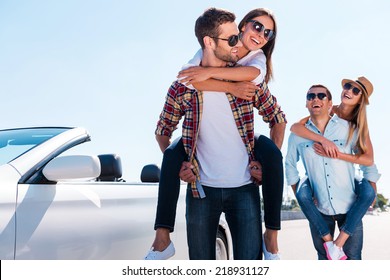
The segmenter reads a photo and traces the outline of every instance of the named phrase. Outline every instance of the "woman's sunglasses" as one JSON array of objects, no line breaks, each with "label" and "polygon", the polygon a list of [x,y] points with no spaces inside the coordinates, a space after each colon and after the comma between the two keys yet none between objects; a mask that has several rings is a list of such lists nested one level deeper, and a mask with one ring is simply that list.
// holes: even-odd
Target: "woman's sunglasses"
[{"label": "woman's sunglasses", "polygon": [[211,37],[211,38],[227,41],[229,46],[232,47],[236,46],[239,40],[241,39],[242,35],[241,33],[237,35],[233,35],[227,38],[228,39],[216,37]]},{"label": "woman's sunglasses", "polygon": [[343,90],[348,90],[352,89],[352,93],[356,96],[360,94],[361,92],[361,90],[359,88],[355,87],[350,83],[345,83],[343,87],[345,89]]},{"label": "woman's sunglasses", "polygon": [[253,30],[258,31],[256,32],[260,33],[264,31],[264,36],[265,40],[269,41],[273,39],[276,35],[275,31],[269,29],[265,29],[264,25],[261,23],[255,20],[250,20],[246,21],[249,22],[253,23],[252,26]]},{"label": "woman's sunglasses", "polygon": [[326,98],[327,98],[327,94],[325,93],[317,93],[319,94],[313,93],[308,93],[306,97],[307,100],[310,101],[314,100],[316,97],[320,100],[322,100]]}]

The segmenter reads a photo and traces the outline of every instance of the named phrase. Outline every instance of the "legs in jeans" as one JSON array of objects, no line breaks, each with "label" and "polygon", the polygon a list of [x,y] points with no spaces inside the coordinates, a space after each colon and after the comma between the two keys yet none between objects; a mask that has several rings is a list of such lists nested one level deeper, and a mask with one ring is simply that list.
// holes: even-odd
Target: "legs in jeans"
[{"label": "legs in jeans", "polygon": [[330,229],[327,224],[324,220],[321,214],[315,205],[313,199],[313,191],[310,184],[310,180],[306,179],[300,185],[296,193],[296,197],[302,211],[310,223],[311,227],[313,227],[317,231],[317,235],[321,236],[322,239],[325,236],[330,234]]},{"label": "legs in jeans", "polygon": [[[352,236],[350,236],[344,245],[343,250],[350,260],[361,260],[361,253],[363,245],[363,225],[361,219],[357,224]],[[313,243],[318,255],[318,260],[327,260],[327,256],[323,244],[324,243],[322,237],[318,233],[318,231],[314,225],[310,222],[310,227]],[[333,216],[329,216],[321,214],[322,218],[327,225],[329,229],[332,236],[334,236],[336,221],[339,229],[345,224],[347,214],[342,214]]]},{"label": "legs in jeans", "polygon": [[153,251],[162,252],[170,245],[170,234],[174,229],[178,197],[180,192],[180,183],[179,172],[183,161],[186,160],[187,156],[184,149],[183,143],[181,138],[178,138],[165,150],[163,158],[160,176],[158,199],[156,217],[155,223],[154,227],[156,231],[155,239],[152,245]]},{"label": "legs in jeans", "polygon": [[224,212],[232,235],[233,243],[234,258],[246,260],[253,259],[260,259],[261,255],[260,237],[261,231],[260,208],[260,199],[258,189],[253,183],[239,188],[214,188],[204,186],[206,197],[202,199],[194,198],[190,189],[187,190],[186,206],[187,232],[187,237],[189,249],[189,255],[191,260],[208,260],[215,259],[215,240],[221,213]]},{"label": "legs in jeans", "polygon": [[[342,247],[349,259],[357,259],[361,258],[361,251],[351,248],[352,245],[348,245],[346,249],[347,244],[350,244],[349,240],[356,234],[360,234],[359,228],[362,224],[362,219],[367,210],[375,198],[375,191],[367,180],[363,179],[362,181],[355,180],[355,187],[356,199],[347,214],[345,214],[345,219],[340,224],[340,233],[334,242],[337,247]],[[320,213],[314,204],[313,199],[313,192],[309,180],[305,180],[297,190],[296,197],[303,212],[310,223],[311,230],[316,232],[316,234],[322,238],[322,241],[332,241],[334,236],[334,228],[329,228],[327,223],[323,220],[324,215]],[[349,255],[348,252],[350,252],[354,255]],[[356,244],[353,241],[352,244]]]},{"label": "legs in jeans", "polygon": [[[358,224],[362,219],[375,198],[375,191],[367,180],[364,179],[360,181],[355,180],[355,187],[356,199],[347,213],[345,222],[341,228],[342,231],[351,236],[355,230]],[[312,225],[316,228],[319,235],[322,236],[329,234],[329,230],[326,226],[326,224],[321,218],[321,214],[313,203],[313,192],[308,178],[297,190],[296,197],[303,213]]]},{"label": "legs in jeans", "polygon": [[256,139],[254,151],[256,159],[261,163],[263,172],[262,189],[264,204],[264,221],[267,228],[278,230],[281,230],[281,208],[283,196],[284,173],[283,172],[283,160],[282,153],[272,140],[262,135],[261,135]]},{"label": "legs in jeans", "polygon": [[355,230],[358,224],[362,219],[370,206],[374,200],[376,195],[374,189],[366,179],[362,179],[361,181],[355,180],[355,186],[356,200],[350,209],[347,214],[346,220],[342,227],[341,226],[341,230],[345,232],[351,236]]},{"label": "legs in jeans", "polygon": [[[273,141],[266,137],[261,135],[256,139],[254,152],[257,160],[262,164],[263,174],[263,185],[262,190],[264,201],[264,219],[266,228],[275,231],[268,236],[265,234],[266,240],[270,242],[266,243],[268,250],[273,253],[277,253],[277,234],[276,230],[280,230],[281,226],[280,217],[283,192],[283,183],[284,178],[283,171],[283,158],[281,153]],[[180,183],[179,172],[182,164],[187,158],[181,138],[178,138],[165,150],[161,169],[157,209],[155,225],[154,228],[157,230],[156,235],[156,240],[161,239],[165,240],[162,246],[154,242],[154,247],[159,251],[164,250],[169,244],[169,235],[174,229],[177,202],[180,189]],[[163,231],[163,235],[159,232]],[[260,236],[260,242],[262,237]]]},{"label": "legs in jeans", "polygon": [[154,228],[156,229],[161,227],[168,228],[171,233],[174,229],[177,203],[180,190],[180,183],[179,172],[183,161],[187,158],[181,138],[178,138],[165,150],[162,163],[160,177],[157,208],[155,224]]},{"label": "legs in jeans", "polygon": [[283,168],[283,160],[282,153],[272,140],[262,135],[261,135],[255,139],[255,146],[254,151],[256,159],[261,163],[263,175],[262,184],[262,190],[264,206],[264,219],[266,230],[264,236],[265,240],[264,241],[268,252],[274,253],[274,254],[278,252],[277,237],[277,230],[281,230],[281,208],[283,196],[284,175]]}]

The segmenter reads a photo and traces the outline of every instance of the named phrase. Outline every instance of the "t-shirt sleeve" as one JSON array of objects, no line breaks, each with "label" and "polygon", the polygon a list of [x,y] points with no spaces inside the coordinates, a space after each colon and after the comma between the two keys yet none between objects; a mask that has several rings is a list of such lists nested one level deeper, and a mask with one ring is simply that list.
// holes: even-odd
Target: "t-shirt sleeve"
[{"label": "t-shirt sleeve", "polygon": [[256,85],[261,84],[264,80],[267,72],[266,65],[266,58],[263,52],[261,50],[257,52],[252,52],[247,55],[247,57],[242,59],[242,64],[240,63],[243,66],[251,66],[256,68],[260,70],[260,73],[252,82],[256,84]]}]

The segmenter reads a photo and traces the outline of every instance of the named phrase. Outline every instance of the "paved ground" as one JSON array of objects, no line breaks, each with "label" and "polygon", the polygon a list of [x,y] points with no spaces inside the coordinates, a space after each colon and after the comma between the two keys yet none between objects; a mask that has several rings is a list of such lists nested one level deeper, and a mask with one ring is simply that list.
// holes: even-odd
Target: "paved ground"
[{"label": "paved ground", "polygon": [[[282,229],[279,234],[279,247],[283,260],[315,260],[317,257],[312,242],[308,223],[306,219],[299,220],[282,221]],[[386,212],[375,215],[367,215],[363,218],[364,232],[364,236],[363,259],[368,260],[390,260],[390,212]]]}]

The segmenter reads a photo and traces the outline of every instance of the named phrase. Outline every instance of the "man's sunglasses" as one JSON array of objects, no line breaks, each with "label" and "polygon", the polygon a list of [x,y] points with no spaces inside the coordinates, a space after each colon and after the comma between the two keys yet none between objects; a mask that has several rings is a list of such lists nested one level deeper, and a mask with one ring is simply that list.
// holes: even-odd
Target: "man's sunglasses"
[{"label": "man's sunglasses", "polygon": [[307,100],[310,101],[314,100],[316,97],[320,100],[322,100],[326,98],[327,98],[327,94],[325,93],[317,93],[319,94],[313,93],[308,93],[306,97]]},{"label": "man's sunglasses", "polygon": [[269,41],[273,39],[276,35],[275,31],[269,29],[265,29],[264,25],[261,23],[255,20],[250,20],[246,21],[249,22],[253,23],[252,26],[253,30],[258,31],[256,32],[260,33],[264,31],[264,36],[265,40]]},{"label": "man's sunglasses", "polygon": [[345,89],[343,90],[348,90],[352,89],[352,93],[356,96],[360,94],[361,92],[361,90],[359,88],[355,87],[350,83],[345,83],[343,87]]},{"label": "man's sunglasses", "polygon": [[238,42],[241,38],[242,37],[241,33],[237,35],[233,35],[227,38],[228,39],[216,37],[211,37],[211,38],[227,41],[229,46],[232,47],[236,46]]}]

